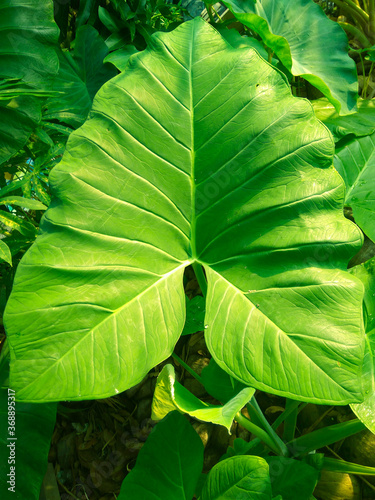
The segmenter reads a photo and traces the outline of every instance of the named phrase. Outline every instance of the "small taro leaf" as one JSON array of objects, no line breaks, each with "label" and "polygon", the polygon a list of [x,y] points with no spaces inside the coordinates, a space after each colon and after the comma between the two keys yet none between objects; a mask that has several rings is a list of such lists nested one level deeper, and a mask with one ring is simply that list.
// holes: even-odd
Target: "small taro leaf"
[{"label": "small taro leaf", "polygon": [[350,272],[364,283],[365,288],[364,303],[364,308],[366,328],[366,352],[364,360],[364,377],[370,381],[369,386],[367,389],[365,398],[362,403],[350,405],[354,413],[371,432],[375,434],[375,299],[375,257],[365,263],[350,269]]},{"label": "small taro leaf", "polygon": [[89,120],[70,136],[62,161],[52,170],[49,180],[55,198],[42,219],[40,236],[20,263],[4,319],[11,348],[11,381],[20,399],[29,401],[103,398],[136,385],[148,371],[170,355],[185,325],[184,268],[195,262],[204,263],[208,280],[205,329],[208,348],[219,366],[246,385],[303,401],[344,404],[363,400],[361,377],[364,343],[362,310],[363,284],[346,272],[348,262],[362,244],[362,232],[343,216],[344,183],[332,164],[334,144],[325,126],[318,121],[308,101],[293,97],[283,75],[249,48],[233,49],[213,28],[198,17],[167,33],[156,32],[150,39],[149,48],[131,57],[128,69],[102,86],[95,98]]},{"label": "small taro leaf", "polygon": [[196,296],[190,300],[186,297],[186,320],[182,335],[186,335],[195,333],[199,331],[204,331],[205,303],[204,297],[200,296]]},{"label": "small taro leaf", "polygon": [[334,136],[336,142],[349,134],[353,134],[358,137],[370,135],[375,131],[375,100],[368,100],[358,99],[358,111],[348,116],[339,116],[333,105],[326,98],[322,98],[312,101],[312,104],[317,118],[324,122]]},{"label": "small taro leaf", "polygon": [[310,500],[319,478],[319,470],[311,466],[304,462],[284,457],[267,457],[266,460],[269,466],[269,473],[271,481],[273,495],[281,495],[283,500]]},{"label": "small taro leaf", "polygon": [[[35,404],[15,402],[15,430],[11,428],[11,424],[8,418],[12,411],[7,408],[13,408],[14,395],[18,395],[6,387],[0,389],[0,461],[1,465],[0,486],[0,495],[3,500],[38,500],[41,486],[46,469],[52,434],[55,425],[57,404],[53,403],[44,403]],[[0,381],[7,377],[8,364],[1,362]],[[12,480],[11,473],[11,467],[15,467],[15,488],[9,490],[13,485],[7,481]],[[18,438],[13,440],[7,438]]]},{"label": "small taro leaf", "polygon": [[218,406],[210,405],[201,401],[183,386],[175,380],[175,371],[172,365],[167,364],[162,370],[158,377],[152,404],[152,419],[159,420],[164,417],[167,413],[176,409],[200,420],[214,423],[225,426],[229,432],[235,416],[246,404],[250,400],[256,390],[251,388],[246,388],[237,394],[223,406]]},{"label": "small taro leaf", "polygon": [[0,239],[0,259],[12,265],[12,257],[11,252],[8,246],[5,242]]},{"label": "small taro leaf", "polygon": [[238,393],[246,387],[246,386],[226,373],[223,369],[218,366],[214,359],[211,359],[209,364],[202,371],[201,377],[203,385],[208,393],[216,399],[224,403],[235,397]]},{"label": "small taro leaf", "polygon": [[337,149],[334,159],[334,165],[344,180],[346,187],[345,205],[352,208],[355,221],[367,236],[375,242],[375,138],[375,133],[374,133],[368,136],[354,139],[349,143],[342,147]]},{"label": "small taro leaf", "polygon": [[124,71],[127,66],[129,58],[134,54],[139,52],[134,45],[126,45],[126,46],[111,53],[106,56],[103,61],[105,63],[110,63],[114,65],[120,71]]},{"label": "small taro leaf", "polygon": [[118,500],[140,499],[155,500],[189,500],[193,497],[196,485],[203,467],[203,446],[202,441],[183,415],[175,411],[170,413],[160,422],[154,428],[140,451],[134,469],[124,478]]},{"label": "small taro leaf", "polygon": [[[58,61],[54,47],[58,39],[58,29],[53,19],[53,3],[48,0],[13,0],[0,3],[0,78],[11,79],[21,79],[30,86],[37,89],[42,89],[46,87],[48,81],[58,72]],[[23,146],[40,119],[41,111],[41,105],[38,99],[20,96],[0,106],[0,164],[8,159]]]},{"label": "small taro leaf", "polygon": [[43,115],[43,120],[57,120],[75,128],[79,127],[85,120],[91,108],[93,99],[96,93],[103,84],[118,73],[112,65],[103,64],[103,60],[108,54],[108,48],[96,30],[92,26],[86,25],[78,29],[73,53],[58,51],[60,66],[59,72],[51,88],[62,93],[58,98],[49,98],[46,103]]},{"label": "small taro leaf", "polygon": [[238,20],[260,35],[263,41],[278,57],[284,66],[295,76],[301,76],[322,92],[332,103],[340,114],[348,114],[355,110],[358,93],[358,86],[355,62],[348,56],[348,40],[344,31],[338,24],[327,17],[319,6],[310,0],[258,0],[254,2],[238,0],[227,0],[222,2],[228,7]]},{"label": "small taro leaf", "polygon": [[272,494],[268,464],[263,458],[252,456],[234,456],[220,462],[212,468],[208,475],[207,480],[204,486],[199,500],[237,500],[241,499],[256,500],[272,500]]}]

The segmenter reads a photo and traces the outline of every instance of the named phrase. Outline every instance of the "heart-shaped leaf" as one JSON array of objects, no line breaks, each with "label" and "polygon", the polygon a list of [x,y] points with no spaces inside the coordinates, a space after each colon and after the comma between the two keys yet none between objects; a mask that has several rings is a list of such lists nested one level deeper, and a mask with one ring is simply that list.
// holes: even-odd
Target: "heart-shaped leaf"
[{"label": "heart-shaped leaf", "polygon": [[363,285],[345,271],[348,261],[362,243],[361,232],[342,215],[344,184],[332,165],[333,141],[326,129],[316,118],[308,101],[293,97],[283,76],[250,48],[234,49],[202,19],[187,22],[172,32],[153,35],[149,49],[130,58],[128,69],[102,87],[95,99],[90,119],[70,136],[63,159],[53,170],[50,179],[55,198],[43,218],[41,234],[20,265],[5,317],[12,355],[11,381],[20,399],[32,401],[106,397],[139,383],[148,371],[169,356],[182,331],[185,318],[185,300],[182,275],[187,264],[204,264],[208,280],[205,328],[208,347],[219,367],[248,386],[307,401],[343,404],[362,400],[361,371],[365,340],[361,310]]},{"label": "heart-shaped leaf", "polygon": [[225,426],[229,432],[236,414],[247,404],[254,394],[255,389],[249,387],[244,388],[223,406],[216,406],[208,404],[200,400],[187,390],[185,387],[175,380],[175,371],[172,365],[167,364],[162,370],[158,378],[153,399],[152,408],[152,419],[156,420],[160,420],[169,412],[176,409],[200,420]]},{"label": "heart-shaped leaf", "polygon": [[191,500],[203,466],[203,445],[199,437],[184,416],[175,411],[168,414],[153,430],[138,455],[136,465],[123,481],[118,500],[138,499],[157,500]]},{"label": "heart-shaped leaf", "polygon": [[348,56],[348,40],[342,28],[335,22],[329,19],[318,5],[310,0],[259,0],[255,2],[250,0],[227,0],[223,2],[232,12],[238,20],[260,35],[263,41],[293,75],[301,76],[321,91],[332,103],[340,114],[349,114],[355,110],[358,93],[357,73],[354,61]]},{"label": "heart-shaped leaf", "polygon": [[220,462],[211,469],[199,500],[236,500],[240,498],[251,500],[272,500],[272,494],[268,464],[263,458],[252,456],[234,456]]}]

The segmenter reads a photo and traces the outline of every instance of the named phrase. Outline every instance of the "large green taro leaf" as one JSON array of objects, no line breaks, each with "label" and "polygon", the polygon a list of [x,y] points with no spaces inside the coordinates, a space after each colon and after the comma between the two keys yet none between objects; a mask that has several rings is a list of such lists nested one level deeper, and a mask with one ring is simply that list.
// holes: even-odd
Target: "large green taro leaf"
[{"label": "large green taro leaf", "polygon": [[339,25],[327,18],[322,9],[311,0],[252,0],[227,0],[223,2],[232,12],[238,20],[260,35],[263,41],[278,57],[282,63],[292,74],[301,76],[321,91],[332,103],[340,114],[348,114],[354,111],[358,95],[357,75],[354,61],[348,56],[348,41],[345,33]]},{"label": "large green taro leaf", "polygon": [[[58,34],[58,29],[53,20],[53,2],[48,0],[1,0],[0,5],[0,79],[21,79],[32,88],[45,88],[48,80],[56,74],[58,69],[58,61],[54,46],[57,42]],[[5,161],[24,145],[40,118],[41,103],[36,98],[19,96],[0,105],[0,125],[0,142],[0,163]]]},{"label": "large green taro leaf", "polygon": [[212,355],[222,369],[249,386],[308,401],[346,403],[362,399],[360,379],[364,345],[362,318],[362,284],[343,270],[362,242],[360,231],[342,215],[344,184],[332,164],[333,140],[306,100],[294,98],[283,76],[250,48],[235,49],[200,18],[169,32],[154,35],[147,50],[130,58],[128,69],[99,89],[88,121],[70,136],[64,158],[53,170],[50,179],[55,197],[42,222],[42,232],[21,263],[4,317],[12,355],[11,380],[19,399],[31,401],[105,397],[137,384],[154,365],[169,357],[186,320],[182,274],[186,266],[194,261],[204,264],[209,282],[206,313],[206,339]]},{"label": "large green taro leaf", "polygon": [[349,144],[337,149],[334,159],[334,165],[344,180],[347,189],[346,191],[345,204],[352,208],[355,221],[369,238],[375,241],[375,133],[372,135],[352,140]]}]

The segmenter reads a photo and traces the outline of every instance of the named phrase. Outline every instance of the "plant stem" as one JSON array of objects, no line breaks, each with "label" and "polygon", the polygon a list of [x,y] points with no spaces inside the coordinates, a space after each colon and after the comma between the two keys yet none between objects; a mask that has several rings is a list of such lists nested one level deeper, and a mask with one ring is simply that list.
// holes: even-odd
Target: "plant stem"
[{"label": "plant stem", "polygon": [[302,404],[298,401],[296,401],[292,400],[290,404],[289,405],[288,409],[285,409],[272,425],[272,428],[275,430],[280,426],[289,415],[293,412],[295,408],[298,409],[298,414],[301,409],[302,409],[302,405],[300,409],[299,405]]},{"label": "plant stem", "polygon": [[239,412],[235,415],[235,420],[246,429],[251,433],[258,437],[265,444],[273,451],[279,456],[280,451],[266,431],[261,428],[253,423]]},{"label": "plant stem", "polygon": [[333,0],[334,3],[340,7],[350,15],[361,25],[364,30],[366,30],[367,25],[369,21],[369,15],[365,12],[353,2],[349,0],[345,0],[345,2],[341,0]]},{"label": "plant stem", "polygon": [[361,52],[359,55],[360,57],[362,69],[363,82],[363,86],[361,96],[363,100],[365,97],[365,82],[366,78],[365,71],[364,61]]},{"label": "plant stem", "polygon": [[362,44],[363,48],[366,48],[371,46],[370,42],[363,32],[356,27],[349,23],[343,22],[338,22],[339,25],[348,33],[352,35]]},{"label": "plant stem", "polygon": [[212,10],[216,15],[220,22],[221,24],[223,21],[221,17],[216,10],[212,4]]},{"label": "plant stem", "polygon": [[293,405],[294,401],[290,399],[286,399],[286,410],[288,410],[290,406],[292,409],[287,416],[284,421],[284,428],[283,437],[284,441],[288,442],[293,440],[295,433],[296,426],[298,413],[298,406]]},{"label": "plant stem", "polygon": [[362,422],[357,419],[354,419],[349,421],[323,428],[302,436],[287,443],[289,449],[292,450],[294,458],[305,455],[314,450],[316,450],[350,436],[363,430],[367,427]]},{"label": "plant stem", "polygon": [[268,434],[271,438],[279,450],[278,454],[280,454],[283,456],[289,456],[289,451],[283,440],[279,437],[275,431],[271,426],[264,415],[257,402],[254,396],[247,406],[248,410],[250,409],[256,413],[259,421],[264,429]]},{"label": "plant stem", "polygon": [[199,263],[195,262],[192,265],[194,271],[203,296],[206,297],[207,295],[207,281],[202,267]]},{"label": "plant stem", "polygon": [[174,353],[172,353],[172,357],[182,366],[183,366],[185,370],[189,372],[195,379],[201,383],[202,383],[202,378],[189,366],[176,354]]},{"label": "plant stem", "polygon": [[215,20],[214,20],[212,12],[212,4],[208,3],[205,2],[207,12],[211,23],[214,24],[215,24]]},{"label": "plant stem", "polygon": [[366,100],[366,96],[369,82],[370,82],[371,75],[374,68],[374,62],[372,62],[371,65],[368,76],[366,79],[364,91],[364,97]]}]

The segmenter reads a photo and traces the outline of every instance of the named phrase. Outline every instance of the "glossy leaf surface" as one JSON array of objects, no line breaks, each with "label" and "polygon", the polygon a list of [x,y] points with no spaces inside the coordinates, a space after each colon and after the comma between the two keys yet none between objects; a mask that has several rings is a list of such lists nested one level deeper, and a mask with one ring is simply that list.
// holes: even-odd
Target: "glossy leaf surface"
[{"label": "glossy leaf surface", "polygon": [[243,389],[223,406],[216,406],[205,403],[188,391],[185,387],[175,380],[175,371],[172,365],[167,364],[162,370],[158,377],[152,404],[152,420],[161,420],[168,412],[178,409],[180,412],[187,413],[191,416],[203,421],[211,422],[216,424],[225,426],[229,432],[236,414],[244,407],[254,394],[255,389],[247,387]]},{"label": "glossy leaf surface", "polygon": [[5,316],[12,357],[11,379],[19,398],[34,401],[106,397],[137,384],[154,365],[169,357],[182,331],[185,318],[185,299],[182,277],[185,267],[194,261],[205,265],[208,281],[205,328],[208,348],[222,369],[248,386],[307,401],[345,404],[363,399],[360,381],[364,344],[361,309],[363,285],[345,271],[349,259],[362,243],[360,231],[342,216],[344,184],[332,165],[333,143],[325,127],[316,119],[309,103],[292,96],[283,76],[251,49],[234,49],[202,19],[196,19],[169,33],[153,35],[149,49],[131,57],[127,70],[104,85],[95,98],[90,119],[70,137],[62,162],[53,169],[50,179],[55,198],[43,219],[41,235],[21,263]]},{"label": "glossy leaf surface", "polygon": [[254,2],[250,0],[227,0],[223,2],[232,12],[238,20],[260,35],[263,41],[278,57],[282,63],[292,74],[301,76],[321,91],[333,104],[338,112],[344,115],[354,111],[356,106],[358,88],[355,64],[348,54],[348,40],[342,28],[336,23],[328,19],[320,7],[310,0],[258,0]]},{"label": "glossy leaf surface", "polygon": [[220,462],[211,469],[206,482],[204,486],[199,500],[236,500],[240,499],[253,500],[272,500],[272,494],[268,464],[263,458],[252,456],[235,456]]},{"label": "glossy leaf surface", "polygon": [[345,205],[350,206],[352,208],[355,221],[364,232],[371,240],[375,241],[375,133],[372,135],[352,140],[350,143],[338,149],[334,158],[334,165],[345,181],[346,188]]},{"label": "glossy leaf surface", "polygon": [[138,499],[157,500],[189,500],[193,498],[195,488],[203,466],[203,445],[198,435],[183,415],[175,411],[166,416],[153,430],[138,455],[136,465],[125,478],[122,485],[118,500]]}]

